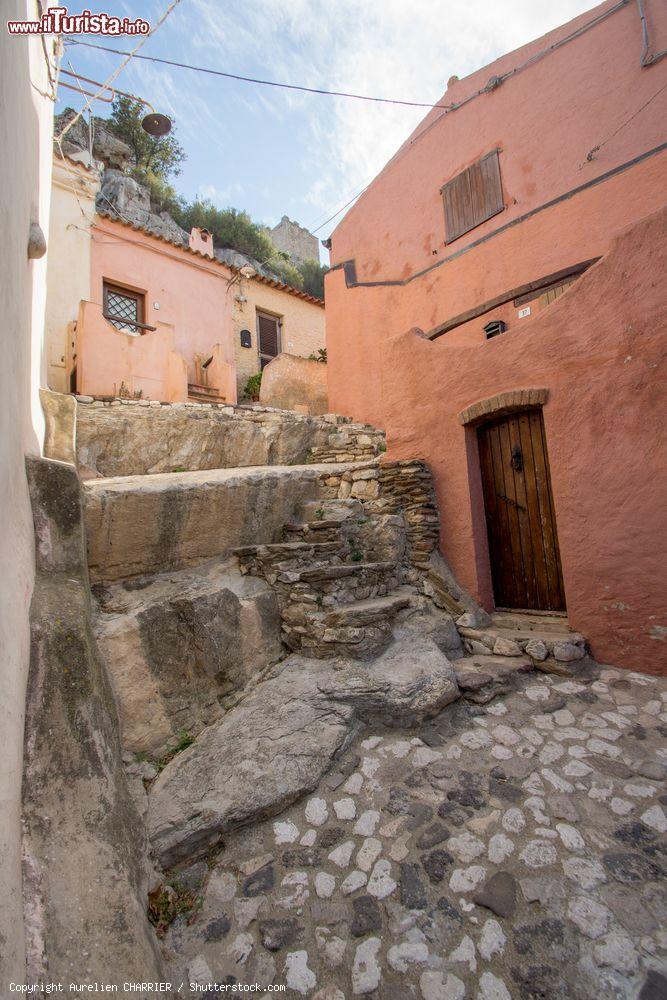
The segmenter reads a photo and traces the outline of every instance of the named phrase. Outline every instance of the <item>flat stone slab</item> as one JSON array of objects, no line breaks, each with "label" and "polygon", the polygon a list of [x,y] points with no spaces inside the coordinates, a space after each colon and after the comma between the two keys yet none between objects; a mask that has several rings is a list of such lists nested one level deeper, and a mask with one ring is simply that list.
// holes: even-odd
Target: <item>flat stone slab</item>
[{"label": "flat stone slab", "polygon": [[263,682],[238,706],[201,734],[196,743],[173,759],[155,781],[149,797],[148,828],[153,851],[167,867],[190,856],[203,854],[218,843],[222,834],[234,828],[281,811],[302,794],[314,788],[355,733],[361,719],[403,725],[433,716],[460,695],[450,662],[430,638],[397,642],[383,656],[367,666],[346,661],[318,661],[292,655],[277,676]]},{"label": "flat stone slab", "polygon": [[84,485],[84,502],[90,576],[92,582],[110,581],[182,567],[225,554],[240,546],[275,542],[284,525],[294,521],[300,508],[305,502],[321,498],[323,479],[362,467],[364,463],[344,463],[339,465],[270,466],[173,473],[91,480]]}]

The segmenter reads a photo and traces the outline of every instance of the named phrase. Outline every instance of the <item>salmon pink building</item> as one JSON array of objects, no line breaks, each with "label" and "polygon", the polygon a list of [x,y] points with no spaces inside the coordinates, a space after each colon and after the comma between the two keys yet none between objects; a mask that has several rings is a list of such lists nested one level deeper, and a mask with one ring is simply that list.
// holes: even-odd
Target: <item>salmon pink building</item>
[{"label": "salmon pink building", "polygon": [[140,398],[146,401],[235,403],[243,397],[247,381],[282,353],[305,359],[325,346],[323,301],[257,270],[242,255],[214,248],[212,234],[196,227],[187,236],[172,222],[178,238],[159,233],[99,205],[100,171],[85,150],[76,157],[54,155],[53,214],[48,240],[53,251],[49,266],[46,317],[48,387],[60,392],[75,392],[82,395]]},{"label": "salmon pink building", "polygon": [[444,95],[333,232],[327,291],[329,408],[386,428],[391,459],[421,455],[435,471],[442,522],[441,549],[457,577],[486,607],[568,615],[570,626],[586,634],[595,658],[651,673],[667,673],[667,623],[664,597],[667,527],[665,421],[665,335],[667,331],[667,58],[667,6],[661,0],[609,1],[464,79],[452,78]]}]

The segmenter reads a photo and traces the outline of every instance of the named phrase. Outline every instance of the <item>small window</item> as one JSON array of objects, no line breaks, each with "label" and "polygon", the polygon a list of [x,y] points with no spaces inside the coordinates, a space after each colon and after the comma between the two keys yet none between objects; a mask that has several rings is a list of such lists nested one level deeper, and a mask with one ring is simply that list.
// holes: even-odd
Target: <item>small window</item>
[{"label": "small window", "polygon": [[262,369],[275,357],[281,352],[281,321],[279,317],[263,313],[257,311],[257,326],[260,362],[260,368]]},{"label": "small window", "polygon": [[493,150],[446,183],[441,189],[444,205],[446,229],[446,243],[450,243],[495,215],[504,210],[498,151]]},{"label": "small window", "polygon": [[141,293],[104,281],[103,286],[103,315],[116,329],[136,335],[140,335],[145,327],[145,296]]}]

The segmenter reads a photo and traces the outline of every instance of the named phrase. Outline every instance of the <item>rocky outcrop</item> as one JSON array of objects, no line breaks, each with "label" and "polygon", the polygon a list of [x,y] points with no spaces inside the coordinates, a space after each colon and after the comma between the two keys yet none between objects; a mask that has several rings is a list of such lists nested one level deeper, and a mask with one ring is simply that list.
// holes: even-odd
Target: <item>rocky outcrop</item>
[{"label": "rocky outcrop", "polygon": [[84,484],[86,526],[90,572],[93,582],[105,582],[184,567],[227,553],[240,544],[275,541],[285,524],[295,520],[297,510],[306,501],[334,495],[335,486],[327,487],[329,467],[315,465],[295,467],[273,466],[97,480]]},{"label": "rocky outcrop", "polygon": [[141,475],[167,472],[284,464],[324,463],[362,460],[376,457],[385,447],[384,434],[372,428],[331,416],[317,418],[299,414],[258,408],[188,404],[165,405],[145,401],[78,402],[76,408],[76,446],[78,467],[83,478]]},{"label": "rocky outcrop", "polygon": [[35,527],[37,575],[31,608],[31,659],[25,723],[25,769],[23,785],[24,859],[24,886],[28,983],[100,981],[122,990],[123,981],[165,980],[155,937],[144,913],[148,874],[145,858],[145,833],[123,773],[116,706],[92,633],[79,481],[73,465],[30,458],[28,472]]},{"label": "rocky outcrop", "polygon": [[265,670],[283,657],[276,596],[264,581],[240,575],[235,563],[216,560],[193,569],[95,588],[99,611],[96,621],[96,636],[118,699],[124,750],[158,756],[176,743],[183,732],[194,738],[208,725],[220,719],[235,696]]},{"label": "rocky outcrop", "polygon": [[[106,167],[121,171],[129,167],[133,158],[133,153],[130,147],[109,130],[107,122],[101,118],[95,118],[92,133],[92,151],[94,159],[101,161]],[[89,150],[91,135],[88,123],[81,116],[68,131],[62,140],[63,152],[67,155],[75,155],[83,150]],[[67,108],[54,119],[54,134],[59,135],[63,128],[75,117],[76,113],[73,108]]]},{"label": "rocky outcrop", "polygon": [[197,742],[170,762],[152,786],[149,797],[148,826],[153,852],[166,868],[193,855],[201,855],[216,846],[225,832],[260,818],[275,815],[317,784],[336,756],[346,747],[362,721],[377,721],[392,725],[404,725],[431,717],[460,695],[451,664],[432,639],[413,635],[399,642],[369,666],[342,660],[335,664],[293,656],[285,661],[278,676],[264,682],[226,717],[203,732]]},{"label": "rocky outcrop", "polygon": [[107,169],[104,174],[100,190],[96,198],[96,208],[99,213],[117,217],[134,224],[156,235],[178,244],[188,246],[188,234],[182,230],[167,212],[157,213],[153,211],[150,200],[150,191],[131,177],[116,169]]}]

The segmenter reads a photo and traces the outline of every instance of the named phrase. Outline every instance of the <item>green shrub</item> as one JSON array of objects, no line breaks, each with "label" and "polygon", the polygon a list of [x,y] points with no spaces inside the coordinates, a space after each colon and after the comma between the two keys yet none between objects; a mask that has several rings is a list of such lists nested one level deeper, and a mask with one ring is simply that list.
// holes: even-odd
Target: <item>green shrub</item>
[{"label": "green shrub", "polygon": [[252,398],[259,398],[262,376],[262,372],[260,371],[249,378],[246,383],[244,391],[246,395]]}]

